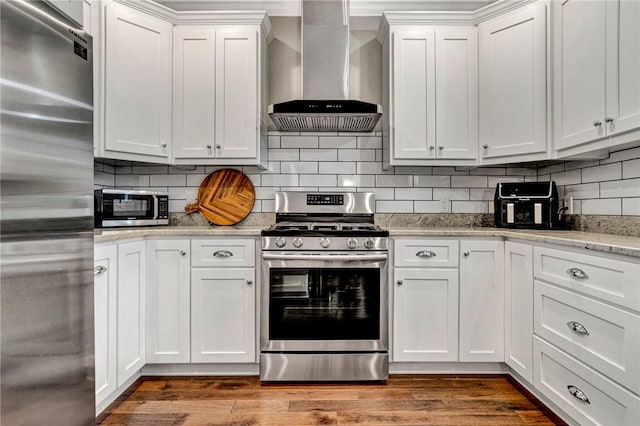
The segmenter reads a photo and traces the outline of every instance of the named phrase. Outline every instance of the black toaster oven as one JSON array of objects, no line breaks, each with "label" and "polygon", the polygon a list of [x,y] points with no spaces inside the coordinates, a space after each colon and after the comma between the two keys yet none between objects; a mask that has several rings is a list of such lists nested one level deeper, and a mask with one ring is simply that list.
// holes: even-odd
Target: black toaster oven
[{"label": "black toaster oven", "polygon": [[495,226],[500,227],[536,229],[553,229],[564,228],[564,224],[559,207],[558,191],[554,181],[544,182],[498,183],[495,191],[494,206]]}]

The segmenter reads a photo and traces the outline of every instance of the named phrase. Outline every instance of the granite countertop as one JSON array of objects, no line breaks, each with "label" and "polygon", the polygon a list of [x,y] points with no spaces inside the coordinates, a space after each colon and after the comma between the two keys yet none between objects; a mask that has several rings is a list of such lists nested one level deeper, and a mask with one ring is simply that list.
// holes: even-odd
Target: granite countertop
[{"label": "granite countertop", "polygon": [[[467,236],[474,237],[494,237],[514,239],[560,245],[640,258],[640,237],[625,236],[609,234],[576,231],[538,230],[522,230],[488,227],[424,227],[418,228],[389,226],[390,237],[462,237]],[[247,236],[257,237],[266,226],[172,226],[106,230],[95,230],[95,243],[115,241],[135,238],[158,237],[170,237]]]}]

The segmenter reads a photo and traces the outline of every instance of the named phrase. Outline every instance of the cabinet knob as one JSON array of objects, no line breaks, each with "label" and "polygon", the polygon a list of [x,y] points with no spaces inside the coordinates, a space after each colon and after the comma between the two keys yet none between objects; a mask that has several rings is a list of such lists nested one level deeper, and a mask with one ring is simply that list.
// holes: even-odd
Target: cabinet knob
[{"label": "cabinet knob", "polygon": [[434,150],[435,148],[435,146],[434,145],[430,145],[429,148],[430,150]]},{"label": "cabinet knob", "polygon": [[212,145],[210,144],[208,144],[206,145],[207,149],[211,149],[212,147]]},{"label": "cabinet knob", "polygon": [[464,257],[469,257],[470,253],[469,251],[465,251],[463,254]]},{"label": "cabinet knob", "polygon": [[588,398],[584,392],[575,386],[573,385],[568,385],[567,388],[571,394],[573,396],[577,399],[587,404],[591,404]]},{"label": "cabinet knob", "polygon": [[598,127],[602,125],[602,122],[600,120],[596,120],[593,122],[593,126],[596,127]]},{"label": "cabinet knob", "polygon": [[587,329],[581,323],[574,321],[569,321],[568,323],[567,321],[567,326],[575,333],[581,335],[589,335],[589,333]]},{"label": "cabinet knob", "polygon": [[107,269],[105,266],[99,265],[95,267],[94,268],[94,275],[100,275],[107,271]]},{"label": "cabinet knob", "polygon": [[186,256],[187,253],[185,252],[187,251],[181,250],[179,252],[180,256]]},{"label": "cabinet knob", "polygon": [[252,285],[253,283],[253,281],[249,279],[247,279],[246,282],[248,285]]},{"label": "cabinet knob", "polygon": [[163,148],[165,148],[169,145],[165,142],[163,142],[162,145]]},{"label": "cabinet knob", "polygon": [[397,284],[400,285],[404,284],[403,283],[403,281],[401,280],[397,280]]},{"label": "cabinet knob", "polygon": [[221,145],[220,144],[216,144],[216,148],[219,149],[221,148]]},{"label": "cabinet knob", "polygon": [[483,143],[482,148],[486,150],[486,148],[487,150],[489,146],[488,145],[488,144],[484,144]]},{"label": "cabinet knob", "polygon": [[585,279],[585,280],[589,278],[587,274],[582,270],[578,268],[572,267],[574,268],[569,268],[566,272],[568,275],[574,278],[581,279]]},{"label": "cabinet knob", "polygon": [[444,145],[439,145],[438,148],[441,152],[444,148]]},{"label": "cabinet knob", "polygon": [[614,121],[613,117],[607,117],[605,120],[606,123],[612,123]]}]

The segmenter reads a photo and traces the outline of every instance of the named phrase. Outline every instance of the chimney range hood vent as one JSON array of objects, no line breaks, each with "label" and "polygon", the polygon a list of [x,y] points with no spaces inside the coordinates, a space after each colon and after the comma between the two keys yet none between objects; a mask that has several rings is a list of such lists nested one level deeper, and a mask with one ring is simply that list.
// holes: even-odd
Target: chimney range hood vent
[{"label": "chimney range hood vent", "polygon": [[269,115],[278,129],[283,131],[372,132],[382,114],[382,105],[348,99],[349,49],[349,19],[348,0],[302,0],[302,50],[303,100],[296,100],[269,105]]}]

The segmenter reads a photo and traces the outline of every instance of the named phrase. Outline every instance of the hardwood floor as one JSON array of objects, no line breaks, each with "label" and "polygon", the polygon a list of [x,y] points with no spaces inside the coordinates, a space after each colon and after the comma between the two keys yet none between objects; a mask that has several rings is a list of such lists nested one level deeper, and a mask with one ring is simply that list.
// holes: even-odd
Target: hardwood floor
[{"label": "hardwood floor", "polygon": [[483,376],[394,375],[386,383],[328,384],[261,384],[257,377],[197,377],[147,378],[139,380],[129,391],[107,409],[98,419],[98,425],[283,425],[292,426],[315,425],[565,425],[523,389],[507,376],[497,375]]}]

